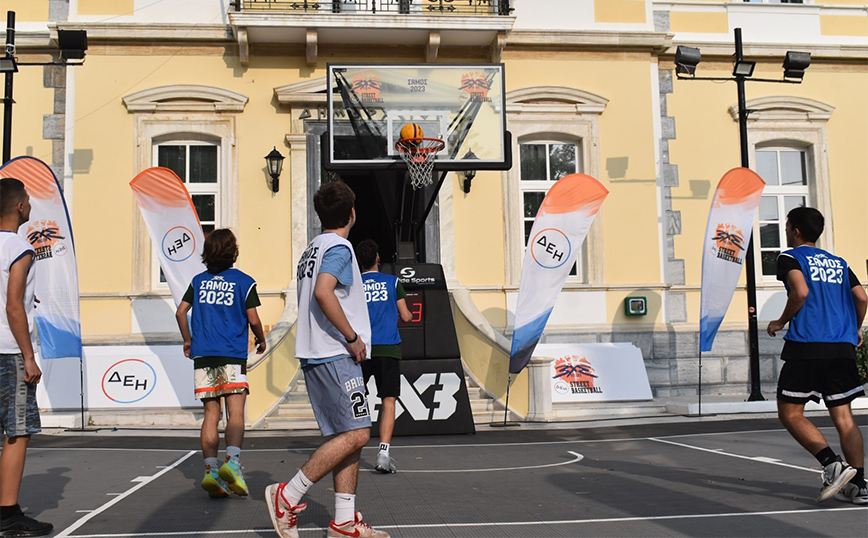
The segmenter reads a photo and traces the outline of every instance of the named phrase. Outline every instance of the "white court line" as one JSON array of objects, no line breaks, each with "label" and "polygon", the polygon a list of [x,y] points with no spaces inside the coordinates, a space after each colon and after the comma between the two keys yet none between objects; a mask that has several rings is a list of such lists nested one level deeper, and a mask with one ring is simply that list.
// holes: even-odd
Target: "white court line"
[{"label": "white court line", "polygon": [[718,455],[723,455],[736,458],[782,466],[816,473],[823,472],[820,470],[787,464],[775,459],[761,456],[757,457],[753,457],[725,452],[721,449],[709,449],[661,439],[657,438],[648,438],[648,440],[682,447],[712,453]]},{"label": "white court line", "polygon": [[[509,471],[535,469],[545,468],[568,465],[582,460],[584,456],[573,451],[566,451],[575,457],[571,460],[557,463],[527,466],[492,468],[478,469],[462,469],[440,470],[401,470],[400,473],[457,473],[478,472],[501,471]],[[369,469],[368,472],[378,472],[374,469]]]},{"label": "white court line", "polygon": [[[524,527],[554,525],[635,522],[675,520],[708,519],[714,518],[768,516],[819,513],[834,513],[852,511],[868,511],[868,507],[849,507],[847,508],[823,508],[800,510],[788,510],[757,512],[739,512],[656,516],[563,520],[511,522],[446,523],[407,525],[377,525],[381,529],[412,529],[449,528],[453,529],[487,527]],[[76,535],[72,538],[130,538],[172,536],[197,536],[264,533],[274,533],[273,529],[251,529],[244,530],[134,533],[100,534]],[[299,533],[317,532],[321,533],[328,530],[324,528],[300,527]]]},{"label": "white court line", "polygon": [[92,518],[101,513],[143,487],[179,465],[192,456],[198,453],[198,451],[189,451],[188,453],[169,466],[150,477],[150,479],[140,482],[135,486],[106,503],[84,516],[55,536],[55,538],[66,538],[74,531],[79,528]]}]

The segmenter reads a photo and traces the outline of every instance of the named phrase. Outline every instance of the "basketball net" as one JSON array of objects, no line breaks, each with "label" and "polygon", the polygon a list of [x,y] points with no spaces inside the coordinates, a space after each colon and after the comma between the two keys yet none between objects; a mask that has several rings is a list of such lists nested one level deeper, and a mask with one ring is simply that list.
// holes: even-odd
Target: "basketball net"
[{"label": "basketball net", "polygon": [[442,139],[424,138],[414,138],[410,139],[400,139],[396,144],[395,148],[407,165],[411,180],[411,184],[414,189],[419,189],[433,184],[433,168],[437,153],[445,149],[445,143]]}]

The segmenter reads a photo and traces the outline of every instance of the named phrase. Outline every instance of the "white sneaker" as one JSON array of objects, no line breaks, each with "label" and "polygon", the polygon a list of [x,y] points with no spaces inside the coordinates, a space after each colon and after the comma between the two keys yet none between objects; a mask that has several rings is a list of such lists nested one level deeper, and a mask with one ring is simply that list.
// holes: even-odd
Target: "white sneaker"
[{"label": "white sneaker", "polygon": [[265,499],[273,527],[280,538],[299,538],[298,527],[298,516],[306,507],[306,502],[290,508],[283,498],[282,493],[286,483],[268,485],[265,490]]},{"label": "white sneaker", "polygon": [[844,485],[839,492],[835,494],[835,499],[844,502],[850,502],[854,504],[868,504],[868,486],[862,487],[860,488],[851,482]]},{"label": "white sneaker", "polygon": [[355,512],[355,521],[347,522],[341,525],[337,525],[334,520],[331,521],[327,533],[327,538],[343,538],[347,537],[358,538],[390,538],[390,535],[384,531],[375,529],[362,520],[362,514],[359,512]]},{"label": "white sneaker", "polygon": [[824,467],[823,474],[823,488],[817,498],[817,502],[823,502],[831,498],[843,488],[855,475],[857,471],[852,467],[841,461],[836,461]]},{"label": "white sneaker", "polygon": [[388,474],[393,474],[397,472],[397,469],[395,465],[395,460],[390,457],[386,454],[380,451],[377,456],[377,462],[375,466],[375,470],[381,473]]}]

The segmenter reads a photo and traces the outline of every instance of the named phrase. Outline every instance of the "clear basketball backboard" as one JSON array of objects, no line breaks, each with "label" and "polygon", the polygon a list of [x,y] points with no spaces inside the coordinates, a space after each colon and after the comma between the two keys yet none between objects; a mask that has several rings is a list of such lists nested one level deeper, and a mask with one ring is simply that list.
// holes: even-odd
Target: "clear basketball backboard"
[{"label": "clear basketball backboard", "polygon": [[440,170],[503,170],[511,168],[511,154],[504,114],[504,69],[502,64],[478,64],[456,65],[432,64],[328,64],[328,132],[323,136],[324,166],[332,170],[402,168],[404,164],[395,148],[403,126],[413,122],[421,127],[426,138],[442,139],[446,146],[437,153],[434,168]]}]

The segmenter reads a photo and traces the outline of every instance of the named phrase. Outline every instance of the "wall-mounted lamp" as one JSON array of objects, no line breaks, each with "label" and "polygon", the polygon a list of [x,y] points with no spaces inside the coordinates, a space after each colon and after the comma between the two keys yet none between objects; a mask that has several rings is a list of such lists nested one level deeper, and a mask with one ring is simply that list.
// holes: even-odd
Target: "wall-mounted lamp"
[{"label": "wall-mounted lamp", "polygon": [[301,113],[298,118],[300,120],[307,119],[311,117],[311,113],[309,108],[305,107]]},{"label": "wall-mounted lamp", "polygon": [[805,70],[810,66],[811,60],[811,54],[807,52],[788,51],[786,53],[784,61],[782,66],[784,70],[784,78],[793,78],[801,80],[805,74]]},{"label": "wall-mounted lamp", "polygon": [[0,73],[14,73],[18,72],[18,67],[14,57],[8,57],[4,58],[0,57]]},{"label": "wall-mounted lamp", "polygon": [[752,76],[756,63],[757,62],[751,61],[740,60],[735,62],[734,65],[732,75],[735,76],[739,76],[748,77]]},{"label": "wall-mounted lamp", "polygon": [[[471,182],[475,177],[476,173],[476,169],[469,169],[464,171],[464,178],[462,187],[462,191],[467,194],[471,191]],[[462,160],[474,159],[474,160],[479,158],[470,149],[462,158]]]},{"label": "wall-mounted lamp", "polygon": [[694,47],[682,46],[678,46],[676,50],[675,60],[676,68],[676,72],[679,74],[695,75],[696,68],[701,59],[701,54],[700,49]]},{"label": "wall-mounted lamp", "polygon": [[281,173],[284,157],[281,153],[277,151],[275,146],[273,150],[265,157],[269,174],[272,179],[272,192],[277,193],[279,189],[279,177]]},{"label": "wall-mounted lamp", "polygon": [[88,48],[87,41],[87,34],[86,30],[69,30],[57,29],[58,41],[58,45],[60,49],[62,61],[71,60],[83,60],[85,56],[85,52]]}]

